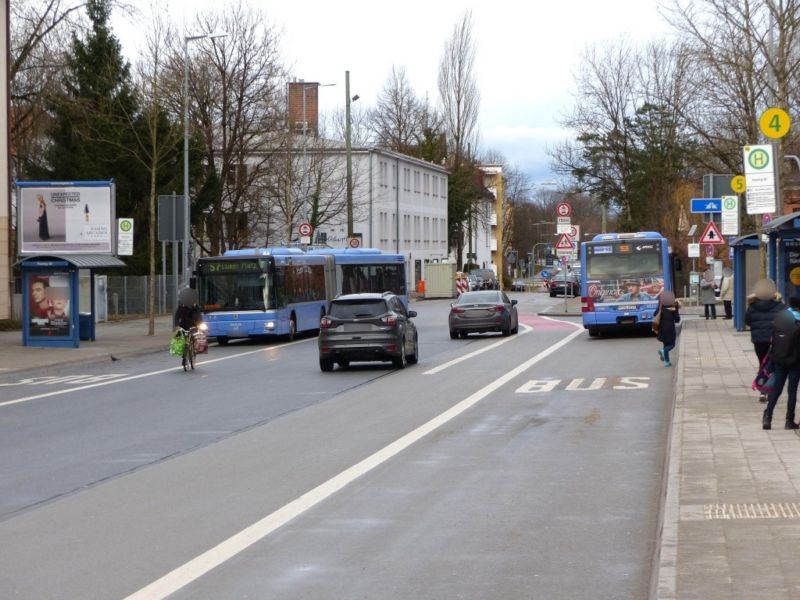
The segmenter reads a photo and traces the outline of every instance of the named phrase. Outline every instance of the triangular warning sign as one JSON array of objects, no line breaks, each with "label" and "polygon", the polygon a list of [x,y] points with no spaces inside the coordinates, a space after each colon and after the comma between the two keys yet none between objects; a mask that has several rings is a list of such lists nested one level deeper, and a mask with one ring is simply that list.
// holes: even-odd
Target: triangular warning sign
[{"label": "triangular warning sign", "polygon": [[699,243],[704,244],[724,244],[724,240],[716,224],[712,221],[710,221],[707,226],[701,238]]},{"label": "triangular warning sign", "polygon": [[556,250],[572,250],[574,247],[574,245],[568,234],[562,233],[559,238],[555,246]]}]

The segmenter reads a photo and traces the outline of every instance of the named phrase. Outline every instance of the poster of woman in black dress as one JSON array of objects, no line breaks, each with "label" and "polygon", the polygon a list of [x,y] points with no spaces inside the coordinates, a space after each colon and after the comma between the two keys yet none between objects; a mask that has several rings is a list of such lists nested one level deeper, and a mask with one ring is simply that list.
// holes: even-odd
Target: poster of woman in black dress
[{"label": "poster of woman in black dress", "polygon": [[37,195],[38,207],[38,217],[37,219],[39,227],[39,236],[40,240],[45,241],[50,239],[47,211],[47,207],[43,195]]}]

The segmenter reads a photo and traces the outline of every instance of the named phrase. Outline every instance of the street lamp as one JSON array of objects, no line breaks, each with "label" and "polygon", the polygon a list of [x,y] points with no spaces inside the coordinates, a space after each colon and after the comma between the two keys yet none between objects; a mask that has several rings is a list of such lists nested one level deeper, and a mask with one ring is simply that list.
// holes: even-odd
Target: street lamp
[{"label": "street lamp", "polygon": [[346,181],[347,213],[347,234],[350,239],[354,234],[353,214],[352,181],[351,132],[351,103],[359,99],[359,95],[350,96],[350,86],[349,71],[345,71],[346,102],[345,125],[346,159]]},{"label": "street lamp", "polygon": [[184,204],[185,208],[184,221],[184,285],[188,286],[191,272],[190,227],[191,206],[189,196],[189,148],[188,101],[188,48],[189,42],[201,39],[213,39],[227,37],[228,33],[211,33],[184,37],[184,78],[183,82],[184,140]]}]

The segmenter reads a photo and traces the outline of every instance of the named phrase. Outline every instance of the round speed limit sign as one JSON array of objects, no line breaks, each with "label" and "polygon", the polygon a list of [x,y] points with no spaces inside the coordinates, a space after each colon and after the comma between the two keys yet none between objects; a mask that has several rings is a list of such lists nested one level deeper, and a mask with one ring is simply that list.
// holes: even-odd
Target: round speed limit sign
[{"label": "round speed limit sign", "polygon": [[305,222],[298,225],[298,231],[300,235],[306,237],[310,236],[313,232],[313,228],[310,223]]},{"label": "round speed limit sign", "polygon": [[356,237],[353,237],[348,239],[348,247],[351,248],[358,248],[361,246],[361,242],[360,238]]}]

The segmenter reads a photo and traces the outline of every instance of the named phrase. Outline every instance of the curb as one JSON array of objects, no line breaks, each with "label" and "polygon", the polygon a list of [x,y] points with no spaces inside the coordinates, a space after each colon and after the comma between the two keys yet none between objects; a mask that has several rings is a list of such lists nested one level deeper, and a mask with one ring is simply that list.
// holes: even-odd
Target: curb
[{"label": "curb", "polygon": [[[103,355],[97,355],[65,360],[46,365],[47,370],[81,364],[96,364],[104,362],[113,362],[111,351]],[[168,351],[170,346],[166,345],[162,347],[153,347],[142,349],[115,352],[113,356],[119,359],[127,358]],[[14,369],[10,369],[6,371],[0,372],[0,375],[4,376],[18,374],[25,374],[31,372],[41,372],[45,369],[40,365]]]}]

